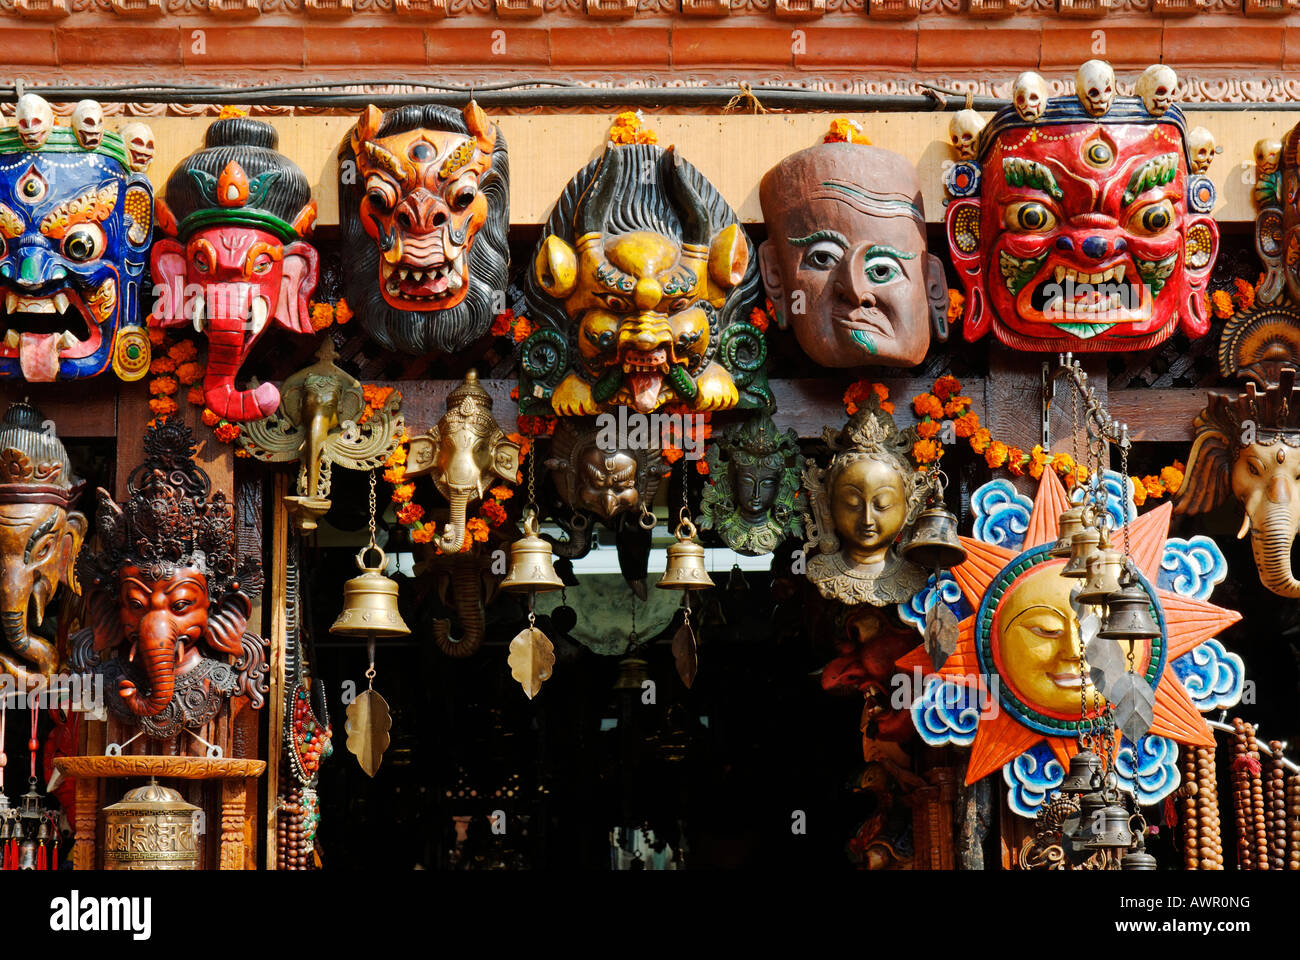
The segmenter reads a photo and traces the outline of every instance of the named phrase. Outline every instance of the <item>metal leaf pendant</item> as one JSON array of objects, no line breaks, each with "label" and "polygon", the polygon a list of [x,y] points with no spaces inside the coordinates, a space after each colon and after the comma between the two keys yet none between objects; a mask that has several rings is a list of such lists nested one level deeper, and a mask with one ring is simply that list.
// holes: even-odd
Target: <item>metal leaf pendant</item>
[{"label": "metal leaf pendant", "polygon": [[392,725],[389,708],[383,697],[372,689],[360,693],[347,708],[345,727],[347,749],[356,756],[362,769],[373,779],[381,763],[383,754],[390,743],[389,731]]},{"label": "metal leaf pendant", "polygon": [[946,604],[937,599],[927,612],[924,633],[924,644],[933,666],[936,671],[942,668],[956,648],[958,640],[958,624],[955,616]]},{"label": "metal leaf pendant", "polygon": [[556,660],[553,645],[540,629],[529,627],[521,631],[510,643],[508,660],[512,677],[519,683],[530,700],[540,691],[543,682],[551,676],[551,672]]},{"label": "metal leaf pendant", "polygon": [[1113,715],[1116,726],[1133,745],[1150,729],[1154,715],[1154,692],[1141,676],[1127,672],[1116,679],[1109,699],[1113,706]]},{"label": "metal leaf pendant", "polygon": [[689,623],[684,623],[674,635],[672,642],[672,650],[677,670],[685,686],[690,689],[698,671],[698,655],[696,639]]},{"label": "metal leaf pendant", "polygon": [[1120,651],[1118,641],[1094,636],[1085,646],[1085,656],[1090,669],[1090,676],[1094,686],[1100,694],[1113,702],[1115,700],[1114,689],[1116,682],[1127,673],[1126,659]]}]

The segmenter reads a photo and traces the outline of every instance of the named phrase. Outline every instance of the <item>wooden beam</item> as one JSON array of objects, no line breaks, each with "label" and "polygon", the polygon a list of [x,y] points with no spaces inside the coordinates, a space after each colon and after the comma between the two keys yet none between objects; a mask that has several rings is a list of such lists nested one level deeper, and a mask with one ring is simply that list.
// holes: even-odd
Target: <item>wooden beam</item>
[{"label": "wooden beam", "polygon": [[[710,179],[746,223],[762,222],[757,186],[763,174],[785,156],[821,140],[834,114],[811,113],[771,115],[653,115],[647,123],[664,145],[672,144]],[[495,117],[511,153],[511,224],[542,224],[570,177],[600,152],[615,112],[595,114],[514,115]],[[1224,111],[1198,111],[1188,116],[1188,124],[1207,127],[1224,149],[1209,172],[1219,195],[1214,215],[1221,223],[1252,221],[1253,144],[1263,137],[1279,138],[1300,120],[1300,111]],[[944,216],[942,173],[953,158],[947,139],[951,112],[934,111],[910,113],[854,114],[875,145],[904,155],[918,167],[928,221],[938,224]],[[311,183],[322,227],[338,224],[336,152],[355,120],[348,116],[265,117],[280,132],[279,149],[300,165]],[[150,117],[158,151],[148,173],[158,192],[185,156],[200,148],[211,118]]]}]

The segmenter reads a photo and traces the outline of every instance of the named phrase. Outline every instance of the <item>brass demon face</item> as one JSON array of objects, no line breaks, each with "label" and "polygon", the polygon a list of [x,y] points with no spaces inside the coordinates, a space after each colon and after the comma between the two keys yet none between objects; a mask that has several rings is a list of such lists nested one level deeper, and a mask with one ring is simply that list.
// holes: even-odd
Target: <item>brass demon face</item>
[{"label": "brass demon face", "polygon": [[383,113],[373,106],[366,110],[351,139],[365,193],[361,203],[361,224],[380,249],[379,284],[384,300],[394,309],[411,311],[444,310],[460,305],[469,290],[469,253],[477,233],[489,216],[489,198],[479,190],[479,182],[491,165],[497,131],[480,108],[472,103],[464,112],[470,136],[422,128],[381,138],[377,135]]}]

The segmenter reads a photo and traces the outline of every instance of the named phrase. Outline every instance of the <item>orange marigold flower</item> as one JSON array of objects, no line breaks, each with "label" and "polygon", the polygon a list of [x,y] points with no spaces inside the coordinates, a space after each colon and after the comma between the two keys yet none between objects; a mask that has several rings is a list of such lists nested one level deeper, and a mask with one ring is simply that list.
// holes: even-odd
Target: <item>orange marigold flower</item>
[{"label": "orange marigold flower", "polygon": [[415,491],[415,487],[414,483],[402,483],[395,486],[391,498],[393,502],[402,503],[407,503],[412,499]]},{"label": "orange marigold flower", "polygon": [[150,327],[148,330],[148,338],[153,346],[160,346],[165,342],[167,335],[164,329],[157,327]]},{"label": "orange marigold flower", "polygon": [[248,116],[248,111],[238,107],[226,105],[222,107],[219,113],[219,119],[225,119]]},{"label": "orange marigold flower", "polygon": [[204,365],[193,361],[189,361],[176,366],[176,374],[177,378],[181,384],[188,386],[195,384],[203,378],[205,371]]},{"label": "orange marigold flower", "polygon": [[495,318],[490,329],[491,336],[504,336],[510,332],[513,319],[515,315],[512,309],[508,308],[499,313]]},{"label": "orange marigold flower", "polygon": [[889,398],[889,390],[885,385],[878,383],[873,383],[871,386],[871,390],[881,402],[882,404]]},{"label": "orange marigold flower", "polygon": [[404,467],[407,462],[407,448],[405,443],[399,443],[385,461],[385,466],[390,467]]},{"label": "orange marigold flower", "polygon": [[504,501],[510,499],[514,496],[514,491],[510,488],[503,485],[498,485],[490,488],[489,495],[499,501]]},{"label": "orange marigold flower", "polygon": [[354,315],[344,298],[340,298],[334,309],[334,315],[336,324],[343,325],[347,323]]},{"label": "orange marigold flower", "polygon": [[224,443],[231,443],[241,435],[241,429],[239,425],[235,423],[224,421],[215,428],[214,433],[217,439]]},{"label": "orange marigold flower", "polygon": [[1144,477],[1142,481],[1147,493],[1150,498],[1159,498],[1165,494],[1165,488],[1159,477],[1154,475],[1149,475]]},{"label": "orange marigold flower", "polygon": [[517,385],[511,389],[510,396],[511,399],[517,401],[519,398],[519,392]]},{"label": "orange marigold flower", "polygon": [[959,393],[961,389],[961,384],[955,377],[949,374],[945,374],[935,381],[933,388],[933,393],[941,400],[946,401],[951,397]]},{"label": "orange marigold flower", "polygon": [[913,398],[913,408],[918,416],[928,416],[935,420],[942,419],[944,412],[943,404],[933,394],[923,393]]},{"label": "orange marigold flower", "polygon": [[671,464],[675,464],[683,456],[683,452],[680,448],[673,446],[666,446],[662,448],[662,456],[664,460]]},{"label": "orange marigold flower", "polygon": [[845,391],[842,399],[847,413],[851,416],[857,411],[870,394],[871,385],[865,380],[859,380],[850,385]]},{"label": "orange marigold flower", "polygon": [[[990,432],[987,428],[978,427],[972,434],[970,438],[970,445],[973,451],[979,454],[983,454],[989,448],[992,441]],[[962,421],[972,418],[969,416],[962,418]]]},{"label": "orange marigold flower", "polygon": [[334,309],[332,304],[312,302],[309,306],[309,317],[311,325],[314,331],[319,331],[323,330],[332,324],[334,319]]},{"label": "orange marigold flower", "polygon": [[954,433],[959,438],[971,438],[979,427],[979,422],[978,417],[973,414],[967,414],[967,415],[959,417],[954,421]]},{"label": "orange marigold flower", "polygon": [[499,502],[492,500],[488,500],[483,503],[480,513],[493,528],[499,526],[507,520],[507,515],[506,511]]},{"label": "orange marigold flower", "polygon": [[954,289],[948,290],[948,299],[947,318],[950,324],[954,323],[963,315],[965,298],[962,293]]},{"label": "orange marigold flower", "polygon": [[405,476],[405,468],[398,466],[386,468],[382,474],[382,478],[387,482],[393,485],[401,484],[404,480]]},{"label": "orange marigold flower", "polygon": [[485,542],[488,538],[489,532],[487,524],[482,518],[476,517],[467,521],[466,525],[467,541],[471,536],[474,542]]},{"label": "orange marigold flower", "polygon": [[1024,475],[1027,457],[1023,450],[1015,446],[1010,446],[1007,452],[1007,468],[1013,475],[1020,476]]},{"label": "orange marigold flower", "polygon": [[1041,478],[1044,471],[1049,462],[1049,457],[1043,450],[1041,444],[1034,446],[1030,454],[1027,465],[1028,471],[1031,477],[1035,479]]},{"label": "orange marigold flower", "polygon": [[941,456],[942,446],[933,440],[923,439],[915,442],[912,449],[913,458],[919,465],[933,462]]},{"label": "orange marigold flower", "polygon": [[197,348],[192,340],[180,340],[169,348],[167,352],[168,356],[178,364],[193,360],[197,355]]},{"label": "orange marigold flower", "polygon": [[201,412],[201,420],[207,427],[215,427],[220,423],[222,418],[210,409],[206,408]]},{"label": "orange marigold flower", "polygon": [[1002,466],[1006,463],[1009,451],[1007,446],[1002,441],[992,440],[989,445],[985,453],[985,458],[986,462],[990,468],[997,468]]},{"label": "orange marigold flower", "polygon": [[918,436],[923,439],[932,439],[937,436],[940,431],[942,426],[940,422],[931,420],[918,423],[916,429]]},{"label": "orange marigold flower", "polygon": [[201,386],[192,386],[187,394],[187,399],[190,404],[195,405],[201,405],[205,403],[205,396]]},{"label": "orange marigold flower", "polygon": [[149,400],[149,407],[154,414],[162,416],[176,412],[178,408],[178,404],[170,397],[161,397]]},{"label": "orange marigold flower", "polygon": [[1057,474],[1064,478],[1074,473],[1076,466],[1074,459],[1069,453],[1058,453],[1052,455],[1051,466]]},{"label": "orange marigold flower", "polygon": [[696,461],[695,468],[698,474],[705,475],[710,475],[710,469],[707,460],[701,458]]},{"label": "orange marigold flower", "polygon": [[1184,472],[1173,466],[1167,466],[1161,469],[1159,476],[1167,491],[1171,494],[1177,493],[1183,484],[1184,478]]},{"label": "orange marigold flower", "polygon": [[1221,319],[1226,319],[1231,318],[1234,314],[1234,308],[1231,296],[1224,290],[1214,291],[1211,295],[1211,305],[1215,316]]},{"label": "orange marigold flower", "polygon": [[249,458],[250,456],[249,452],[243,448],[236,448],[234,452],[234,456],[238,458]]},{"label": "orange marigold flower", "polygon": [[433,524],[424,524],[419,527],[410,533],[411,540],[415,543],[426,544],[431,542],[436,534],[436,529]]},{"label": "orange marigold flower", "polygon": [[162,376],[151,379],[148,385],[149,392],[155,395],[170,396],[176,393],[178,388],[178,382],[174,377],[166,376]]},{"label": "orange marigold flower", "polygon": [[1133,498],[1137,506],[1141,506],[1145,503],[1147,496],[1147,491],[1143,482],[1138,478],[1134,476],[1129,477],[1132,490]]},{"label": "orange marigold flower", "polygon": [[761,332],[766,332],[770,322],[769,314],[762,308],[756,307],[751,310],[749,317],[749,322]]},{"label": "orange marigold flower", "polygon": [[149,373],[155,376],[174,372],[177,368],[176,362],[166,356],[161,356],[153,359],[149,368]]},{"label": "orange marigold flower", "polygon": [[970,406],[972,402],[971,397],[961,396],[956,396],[951,398],[948,402],[944,404],[944,415],[948,417],[955,417]]},{"label": "orange marigold flower", "polygon": [[406,503],[396,510],[396,516],[399,522],[404,525],[410,525],[424,517],[424,508],[418,504],[412,503]]},{"label": "orange marigold flower", "polygon": [[515,343],[520,343],[524,341],[533,333],[534,329],[533,325],[524,317],[518,317],[512,326],[512,338]]},{"label": "orange marigold flower", "polygon": [[1247,281],[1241,278],[1234,278],[1235,298],[1237,309],[1241,311],[1248,311],[1254,306],[1256,294],[1253,286]]}]

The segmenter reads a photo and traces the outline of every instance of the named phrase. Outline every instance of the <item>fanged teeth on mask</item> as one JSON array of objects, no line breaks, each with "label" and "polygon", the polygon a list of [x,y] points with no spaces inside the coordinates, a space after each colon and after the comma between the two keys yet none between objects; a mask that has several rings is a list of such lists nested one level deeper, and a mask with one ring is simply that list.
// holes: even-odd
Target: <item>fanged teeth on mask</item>
[{"label": "fanged teeth on mask", "polygon": [[1109,282],[1122,283],[1127,269],[1127,264],[1119,264],[1098,273],[1090,273],[1059,265],[1054,268],[1054,278],[1057,283],[1062,283],[1067,281],[1079,284],[1097,284]]}]

